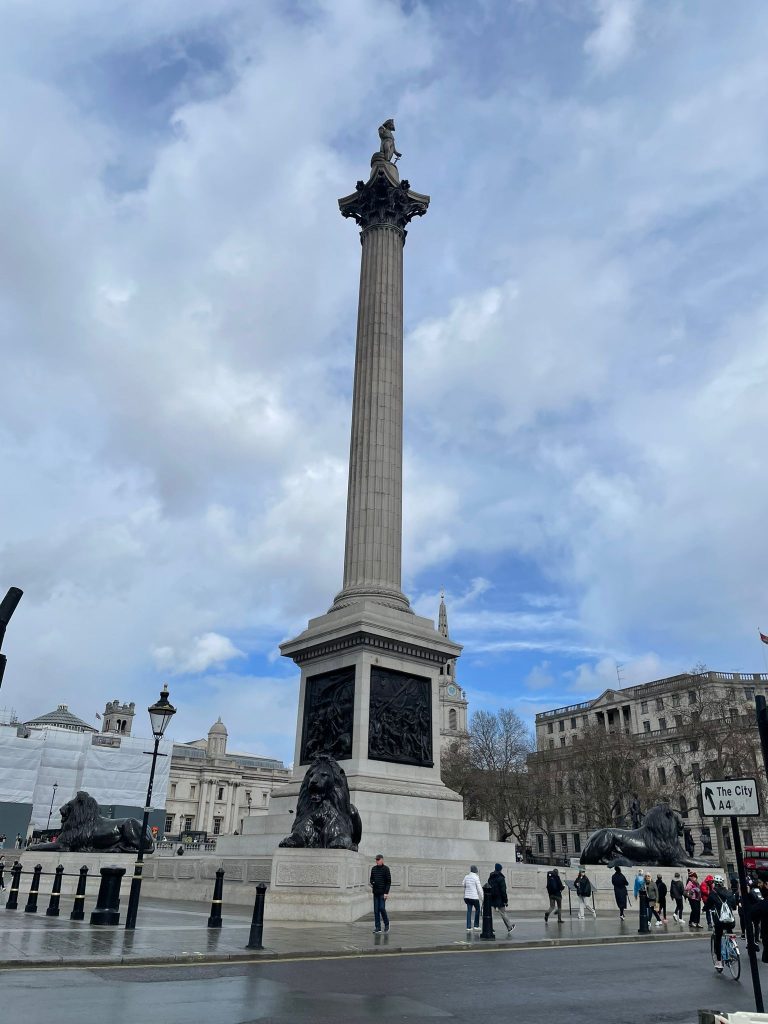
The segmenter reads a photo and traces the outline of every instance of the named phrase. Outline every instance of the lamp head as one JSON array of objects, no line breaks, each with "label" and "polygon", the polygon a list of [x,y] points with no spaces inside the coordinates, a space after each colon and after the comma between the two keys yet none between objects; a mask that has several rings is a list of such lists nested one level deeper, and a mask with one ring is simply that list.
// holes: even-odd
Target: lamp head
[{"label": "lamp head", "polygon": [[159,700],[148,708],[153,734],[158,739],[162,737],[170,720],[176,712],[176,708],[168,701],[169,692],[166,684],[164,684]]}]

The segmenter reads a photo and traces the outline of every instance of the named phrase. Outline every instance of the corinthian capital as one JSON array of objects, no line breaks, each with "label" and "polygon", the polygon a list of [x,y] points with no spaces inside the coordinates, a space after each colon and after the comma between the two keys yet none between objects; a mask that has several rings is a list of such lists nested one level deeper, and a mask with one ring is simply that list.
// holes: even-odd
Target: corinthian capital
[{"label": "corinthian capital", "polygon": [[400,181],[398,171],[394,164],[388,162],[379,154],[373,154],[371,176],[367,182],[358,181],[356,192],[339,200],[340,211],[343,216],[353,218],[362,229],[379,225],[391,225],[403,231],[412,218],[426,214],[430,200],[429,196],[412,191],[407,180]]}]

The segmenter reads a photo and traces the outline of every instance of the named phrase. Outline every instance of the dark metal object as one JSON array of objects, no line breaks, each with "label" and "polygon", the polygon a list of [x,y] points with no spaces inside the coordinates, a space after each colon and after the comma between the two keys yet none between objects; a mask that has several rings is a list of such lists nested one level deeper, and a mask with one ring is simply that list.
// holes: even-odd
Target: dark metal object
[{"label": "dark metal object", "polygon": [[53,917],[58,917],[60,913],[59,903],[64,869],[63,865],[58,865],[55,870],[54,880],[48,907],[46,911],[46,916]]},{"label": "dark metal object", "polygon": [[481,940],[495,940],[495,933],[493,929],[492,904],[492,896],[490,884],[486,883],[483,886],[482,926]]},{"label": "dark metal object", "polygon": [[119,901],[122,879],[126,872],[125,867],[115,866],[108,866],[100,868],[101,881],[95,910],[90,915],[90,925],[104,925],[115,926],[119,924]]},{"label": "dark metal object", "polygon": [[[100,815],[97,801],[85,791],[78,791],[75,797],[60,808],[61,829],[55,842],[37,843],[28,848],[33,851],[57,852],[112,852],[131,853],[136,852],[140,844],[142,825],[136,818],[109,819]],[[143,827],[144,831],[145,849],[151,851],[155,847],[145,819]]]},{"label": "dark metal object", "polygon": [[638,898],[639,914],[639,923],[638,934],[646,934],[650,932],[649,917],[649,903],[648,898],[645,892],[641,891]]},{"label": "dark metal object", "polygon": [[143,861],[145,849],[153,849],[150,834],[150,844],[146,842],[149,831],[148,825],[154,778],[158,754],[159,743],[170,719],[177,711],[168,700],[168,688],[164,686],[158,701],[148,709],[153,729],[154,744],[146,799],[136,861],[131,885],[125,925],[127,931],[135,928],[142,883]]},{"label": "dark metal object", "polygon": [[370,678],[370,697],[368,755],[371,759],[429,767],[433,767],[432,743],[431,682],[429,678],[372,666]]},{"label": "dark metal object", "polygon": [[30,913],[36,913],[40,883],[43,867],[39,864],[34,866],[32,881],[25,908],[25,912]]},{"label": "dark metal object", "polygon": [[349,666],[337,671],[318,674],[307,678],[305,687],[300,764],[309,764],[318,754],[327,753],[337,759],[349,759],[352,752],[353,718],[355,683],[355,666]]},{"label": "dark metal object", "polygon": [[[22,590],[16,587],[10,587],[0,605],[0,649],[4,639],[6,628],[23,594]],[[5,669],[7,662],[6,655],[0,654],[0,686],[2,683]]]},{"label": "dark metal object", "polygon": [[758,694],[755,698],[757,723],[761,746],[766,777],[768,777],[768,708],[766,704],[766,698]]},{"label": "dark metal object", "polygon": [[[756,1008],[758,1013],[764,1013],[764,1007],[757,958],[752,915],[745,912],[745,920],[748,955]],[[730,821],[742,900],[746,911],[745,897],[748,892],[748,886],[743,857],[743,853],[737,818],[731,815]]]},{"label": "dark metal object", "polygon": [[74,903],[73,908],[70,914],[70,920],[76,921],[80,921],[84,920],[84,905],[88,871],[88,867],[84,864],[80,869],[78,883],[76,893],[74,897]]},{"label": "dark metal object", "polygon": [[51,800],[46,828],[49,829],[50,827],[50,822],[52,814],[53,806],[55,799],[56,791],[58,787],[58,783],[56,781],[53,785],[52,799]]},{"label": "dark metal object", "polygon": [[265,883],[258,883],[256,889],[256,894],[248,944],[245,948],[259,950],[264,948],[262,943],[263,935],[263,928],[265,897],[267,886]]},{"label": "dark metal object", "polygon": [[8,898],[6,905],[6,910],[14,910],[18,909],[18,896],[20,885],[20,879],[22,871],[22,864],[16,860],[11,871],[11,885]]},{"label": "dark metal object", "polygon": [[648,809],[640,828],[629,830],[609,827],[596,830],[588,839],[580,858],[581,864],[606,864],[610,866],[647,866],[651,865],[670,866],[710,867],[716,866],[712,860],[695,859],[681,846],[680,839],[683,835],[682,815],[664,802]]},{"label": "dark metal object", "polygon": [[302,781],[297,803],[295,820],[291,833],[280,842],[279,847],[295,847],[357,850],[362,833],[362,825],[359,813],[351,801],[345,772],[332,757],[326,754],[320,754],[308,769]]},{"label": "dark metal object", "polygon": [[216,872],[216,877],[210,913],[207,928],[218,929],[222,928],[222,909],[223,881],[225,872],[223,868],[219,868]]}]

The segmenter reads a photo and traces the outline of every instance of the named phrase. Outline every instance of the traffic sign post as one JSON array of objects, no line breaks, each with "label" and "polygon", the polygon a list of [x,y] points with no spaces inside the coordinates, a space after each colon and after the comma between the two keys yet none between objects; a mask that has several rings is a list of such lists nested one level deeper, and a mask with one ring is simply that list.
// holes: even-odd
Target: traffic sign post
[{"label": "traffic sign post", "polygon": [[757,1013],[764,1013],[764,1007],[756,953],[753,923],[748,912],[745,898],[748,891],[748,886],[737,816],[758,816],[760,812],[759,808],[758,787],[755,779],[739,779],[735,780],[711,780],[700,783],[703,812],[708,816],[729,817],[737,866],[747,942],[747,948]]}]

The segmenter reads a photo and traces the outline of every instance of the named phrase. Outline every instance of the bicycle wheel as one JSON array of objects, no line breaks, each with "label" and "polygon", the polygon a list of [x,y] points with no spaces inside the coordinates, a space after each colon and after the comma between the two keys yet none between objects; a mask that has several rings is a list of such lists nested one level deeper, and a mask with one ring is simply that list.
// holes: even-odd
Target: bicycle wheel
[{"label": "bicycle wheel", "polygon": [[727,965],[728,969],[733,979],[738,980],[741,972],[740,953],[735,941],[732,938],[728,943],[728,947],[727,956],[728,954]]}]

